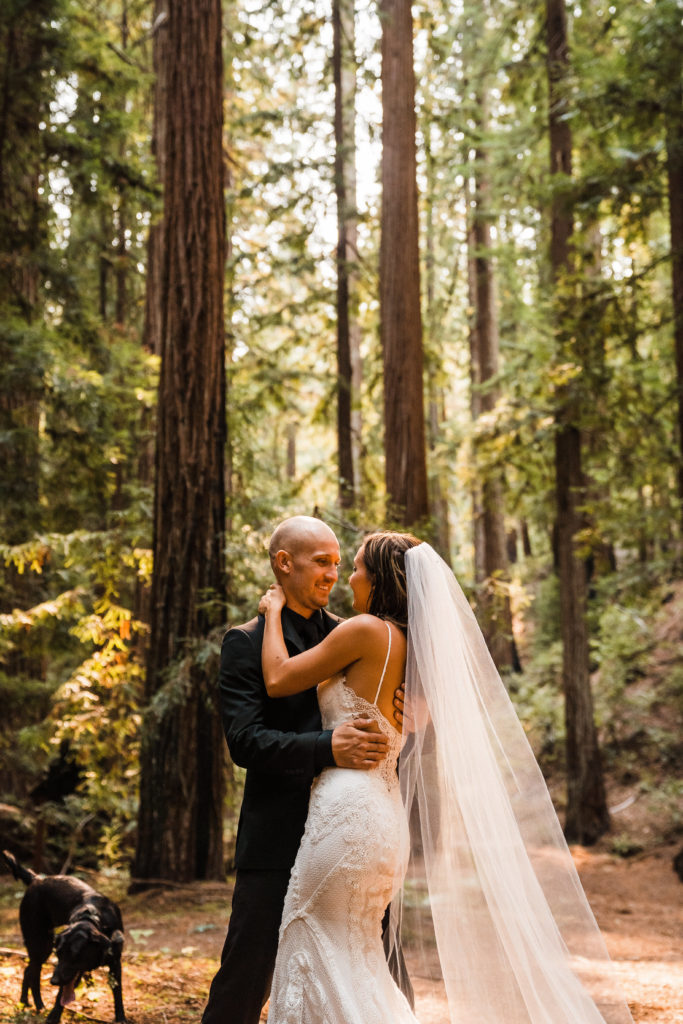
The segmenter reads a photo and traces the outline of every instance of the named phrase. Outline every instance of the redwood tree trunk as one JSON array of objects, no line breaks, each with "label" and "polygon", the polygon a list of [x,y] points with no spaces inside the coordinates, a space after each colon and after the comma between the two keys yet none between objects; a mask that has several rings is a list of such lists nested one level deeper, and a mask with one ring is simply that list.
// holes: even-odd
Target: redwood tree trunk
[{"label": "redwood tree trunk", "polygon": [[[22,328],[41,320],[39,259],[47,246],[47,204],[39,193],[40,177],[45,171],[40,121],[46,118],[54,87],[47,71],[52,32],[49,21],[59,15],[53,4],[48,3],[38,6],[14,4],[0,11],[0,310],[0,360],[5,371],[0,389],[0,532],[5,543],[18,544],[28,539],[41,525],[41,508],[39,500],[39,434],[40,402],[44,387],[41,358],[27,358]],[[34,604],[42,590],[42,581],[34,574],[18,575],[11,567],[0,571],[0,609]]]},{"label": "redwood tree trunk", "polygon": [[128,241],[126,235],[127,226],[126,211],[126,198],[124,189],[122,188],[119,195],[119,203],[115,221],[118,240],[116,246],[116,268],[115,272],[116,292],[114,321],[117,327],[121,328],[125,327],[128,317],[128,282],[129,262]]},{"label": "redwood tree trunk", "polygon": [[[14,4],[0,14],[0,303],[6,322],[0,323],[0,359],[5,369],[12,369],[2,378],[8,383],[0,389],[0,525],[4,542],[12,544],[23,542],[40,526],[40,504],[38,499],[40,398],[43,389],[42,368],[37,360],[28,361],[22,351],[22,339],[17,325],[29,325],[39,317],[39,274],[37,254],[46,247],[47,208],[38,191],[44,162],[40,122],[46,114],[52,91],[49,76],[43,74],[50,39],[49,18],[58,16],[48,3],[36,12],[28,5]],[[9,608],[23,604],[22,598],[37,594],[36,580],[18,579],[13,571],[3,571],[2,576],[11,581],[7,601]]]},{"label": "redwood tree trunk", "polygon": [[[581,463],[580,400],[576,389],[570,385],[560,401],[556,415],[555,456],[557,516],[556,529],[563,651],[563,683],[565,699],[567,801],[565,832],[568,840],[588,844],[595,842],[609,827],[609,817],[594,719],[589,670],[589,648],[586,624],[586,568],[577,553],[575,539],[581,527],[580,509],[583,501],[584,483]],[[570,123],[566,116],[565,83],[569,68],[569,52],[565,0],[546,0],[549,109],[550,167],[552,176],[561,176],[562,189],[556,189],[552,205],[551,236],[551,265],[555,282],[572,268],[570,241],[573,231],[573,215],[566,188],[572,174],[572,137]],[[578,353],[569,353],[571,331],[564,331],[561,306],[558,301],[556,330],[561,359],[578,358]]]},{"label": "redwood tree trunk", "polygon": [[[114,321],[117,327],[122,328],[126,325],[128,318],[129,258],[129,246],[126,233],[128,228],[127,215],[127,203],[126,186],[124,182],[118,188],[118,204],[115,212],[114,221],[117,238],[114,261],[115,269],[116,293]],[[121,12],[120,31],[120,45],[124,54],[128,45],[129,32],[128,21],[128,0],[123,0]],[[125,162],[125,144],[122,139],[119,153],[121,160]],[[125,113],[127,101],[125,93],[122,98],[122,108]]]},{"label": "redwood tree trunk", "polygon": [[[165,121],[167,100],[169,64],[167,52],[168,40],[168,0],[157,0],[154,7],[153,50],[153,61],[155,74],[152,141],[152,152],[155,159],[156,175],[160,190],[163,196],[165,169]],[[161,351],[163,296],[162,278],[164,250],[163,219],[151,222],[148,236],[144,319],[142,337],[143,346],[153,354],[159,355]],[[143,415],[142,430],[147,439],[140,446],[138,452],[137,474],[141,484],[150,486],[153,482],[155,455],[154,425],[155,415],[153,409],[146,409]],[[150,587],[141,581],[137,582],[135,595],[134,618],[148,623],[150,618]],[[146,637],[139,642],[146,644]]]},{"label": "redwood tree trunk", "polygon": [[[472,369],[473,395],[472,405],[474,418],[495,408],[499,392],[490,382],[499,372],[499,338],[493,262],[491,255],[491,235],[487,200],[486,157],[484,150],[478,149],[475,155],[476,166],[469,176],[474,180],[471,208],[472,223],[468,236],[470,250],[469,261],[470,300],[474,311],[470,345]],[[483,627],[491,654],[498,668],[520,668],[512,631],[512,619],[509,592],[507,587],[508,567],[504,516],[504,493],[502,473],[488,469],[476,474],[479,481],[474,498],[475,518],[474,534],[477,581],[480,586]],[[486,129],[486,102],[483,91],[479,94],[480,132]]]},{"label": "redwood tree trunk", "polygon": [[293,482],[296,478],[297,468],[297,423],[288,423],[286,430],[286,479]]},{"label": "redwood tree trunk", "polygon": [[138,878],[190,879],[223,876],[222,825],[224,746],[213,678],[207,678],[192,660],[193,644],[222,618],[224,517],[225,380],[223,302],[225,247],[224,175],[222,151],[222,110],[223,76],[220,0],[176,0],[169,8],[167,33],[168,87],[164,116],[166,147],[164,182],[161,365],[158,402],[150,649],[147,668],[148,707],[143,728],[139,830],[135,872]]},{"label": "redwood tree trunk", "polygon": [[353,0],[333,0],[333,70],[335,93],[335,182],[338,232],[337,257],[337,352],[338,372],[337,405],[339,478],[340,505],[347,508],[354,506],[358,482],[358,465],[360,445],[360,395],[361,377],[360,330],[357,318],[356,284],[357,238],[355,146],[355,93],[356,89],[354,7]]},{"label": "redwood tree trunk", "polygon": [[[673,305],[675,358],[677,378],[678,413],[678,438],[680,457],[678,472],[678,484],[681,507],[681,526],[683,530],[683,87],[679,86],[674,90],[677,112],[668,114],[666,140],[670,230],[672,257],[672,297]],[[680,67],[678,71],[680,83]]]},{"label": "redwood tree trunk", "polygon": [[427,391],[428,395],[427,442],[430,456],[429,477],[429,498],[432,522],[432,538],[435,549],[450,565],[450,531],[448,501],[448,477],[443,460],[439,459],[437,450],[443,434],[443,424],[446,419],[444,389],[439,378],[443,376],[443,363],[439,325],[440,316],[435,296],[435,215],[433,198],[436,190],[435,165],[428,128],[425,135],[425,150],[427,181],[426,210],[426,265],[425,269],[426,301],[425,305],[427,341]]},{"label": "redwood tree trunk", "polygon": [[[54,35],[50,22],[60,16],[57,4],[0,4],[0,359],[3,371],[0,375],[0,535],[5,544],[25,543],[41,527],[39,430],[44,368],[41,348],[36,345],[42,317],[39,262],[47,247],[47,204],[39,195],[40,177],[45,168],[40,122],[49,118],[48,108],[55,86],[49,71]],[[40,631],[32,630],[13,638],[0,657],[1,676],[10,680],[15,688],[45,677],[45,637],[40,640]],[[19,573],[13,565],[0,565],[0,612],[32,607],[45,598],[44,578],[36,572]],[[0,757],[0,786],[4,792],[22,793],[26,785],[15,758]],[[37,723],[47,712],[46,702],[33,699],[31,720]],[[35,859],[39,860],[40,835],[36,839]],[[5,721],[8,736],[14,723]],[[26,714],[16,728],[27,724]]]},{"label": "redwood tree trunk", "polygon": [[412,14],[409,0],[382,0],[380,11],[382,22],[382,199],[380,265],[380,329],[384,362],[385,470],[389,516],[407,525],[416,523],[428,515],[423,386],[423,362],[419,264],[415,134],[416,128]]},{"label": "redwood tree trunk", "polygon": [[35,11],[29,3],[10,5],[0,13],[0,251],[2,271],[0,275],[0,302],[29,323],[34,318],[38,301],[39,271],[35,253],[46,244],[46,205],[39,195],[39,182],[44,160],[39,121],[46,115],[52,91],[45,66],[50,40],[50,19],[60,13],[48,2]]},{"label": "redwood tree trunk", "polygon": [[[166,144],[165,140],[166,124],[165,112],[168,101],[168,80],[170,69],[168,54],[168,0],[156,0],[154,11],[153,57],[155,76],[154,107],[152,149],[155,160],[157,178],[163,195],[166,166]],[[163,294],[161,281],[163,258],[165,249],[163,235],[163,219],[151,224],[148,240],[146,277],[145,314],[143,333],[143,343],[150,352],[159,354],[161,350],[162,298]]]}]

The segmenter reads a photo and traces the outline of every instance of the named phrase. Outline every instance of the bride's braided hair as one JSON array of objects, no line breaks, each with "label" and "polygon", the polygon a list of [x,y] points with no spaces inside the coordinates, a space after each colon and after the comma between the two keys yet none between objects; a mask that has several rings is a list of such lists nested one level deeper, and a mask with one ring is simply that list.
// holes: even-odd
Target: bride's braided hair
[{"label": "bride's braided hair", "polygon": [[405,561],[405,552],[422,542],[412,534],[389,531],[384,531],[367,535],[364,541],[361,555],[372,586],[368,610],[369,613],[394,623],[405,632],[407,628],[407,591]]}]

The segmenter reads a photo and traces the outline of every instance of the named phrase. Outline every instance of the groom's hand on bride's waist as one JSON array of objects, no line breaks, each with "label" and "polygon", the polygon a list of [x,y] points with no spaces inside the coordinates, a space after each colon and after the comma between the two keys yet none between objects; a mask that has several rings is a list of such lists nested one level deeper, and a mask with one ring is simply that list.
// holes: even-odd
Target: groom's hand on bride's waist
[{"label": "groom's hand on bride's waist", "polygon": [[388,746],[388,739],[380,729],[378,723],[371,719],[358,718],[343,724],[334,729],[332,736],[332,751],[337,767],[369,770],[386,757]]}]

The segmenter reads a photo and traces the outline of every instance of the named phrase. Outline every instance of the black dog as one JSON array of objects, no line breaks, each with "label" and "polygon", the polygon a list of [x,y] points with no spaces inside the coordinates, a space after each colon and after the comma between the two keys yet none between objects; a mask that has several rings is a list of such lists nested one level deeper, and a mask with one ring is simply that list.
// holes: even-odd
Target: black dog
[{"label": "black dog", "polygon": [[124,940],[122,919],[119,908],[110,900],[79,879],[60,875],[41,877],[19,864],[11,853],[2,850],[2,856],[17,880],[21,880],[27,887],[19,908],[20,924],[29,959],[22,982],[21,1002],[28,1005],[30,989],[37,1011],[44,1007],[40,991],[41,966],[48,958],[53,948],[55,928],[66,925],[57,938],[55,949],[58,961],[50,983],[59,987],[57,1000],[47,1019],[47,1024],[57,1024],[62,1014],[62,1008],[73,1001],[75,987],[83,975],[100,966],[109,967],[117,1024],[125,1024],[121,983],[121,954]]}]

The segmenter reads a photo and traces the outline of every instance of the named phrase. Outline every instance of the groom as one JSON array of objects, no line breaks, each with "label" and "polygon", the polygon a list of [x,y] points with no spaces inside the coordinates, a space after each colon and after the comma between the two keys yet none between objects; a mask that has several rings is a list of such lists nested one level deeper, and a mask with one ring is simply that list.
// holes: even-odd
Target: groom
[{"label": "groom", "polygon": [[[247,769],[236,847],[236,874],[230,921],[218,971],[213,980],[201,1024],[256,1024],[270,989],[285,894],[305,824],[311,783],[324,767],[336,766],[361,770],[370,768],[386,755],[387,739],[369,718],[344,723],[331,731],[322,729],[315,688],[277,701],[267,697],[260,664],[265,618],[259,616],[244,625],[230,629],[223,640],[219,681],[223,726],[233,762]],[[272,569],[287,598],[282,615],[283,632],[290,657],[316,645],[342,620],[324,610],[339,573],[340,547],[332,530],[320,520],[298,515],[281,523],[270,538],[269,553]]]}]

